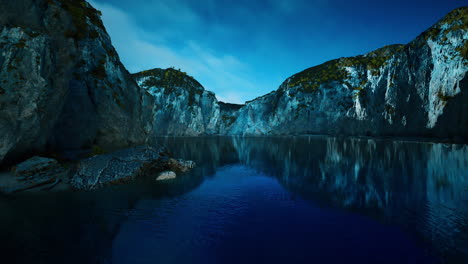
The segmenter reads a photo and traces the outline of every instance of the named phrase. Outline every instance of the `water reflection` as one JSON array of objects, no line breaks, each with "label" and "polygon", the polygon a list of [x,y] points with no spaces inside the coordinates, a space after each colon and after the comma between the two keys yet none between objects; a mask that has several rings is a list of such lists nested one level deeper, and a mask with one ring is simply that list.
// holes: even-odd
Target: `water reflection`
[{"label": "water reflection", "polygon": [[[287,191],[294,199],[299,198],[325,208],[333,208],[358,214],[405,231],[420,242],[422,247],[430,248],[447,263],[462,263],[468,256],[468,146],[383,140],[310,137],[245,138],[241,137],[173,138],[156,138],[154,143],[166,145],[175,156],[196,161],[198,165],[195,170],[167,183],[155,182],[152,176],[129,185],[110,187],[96,192],[80,193],[71,192],[20,196],[13,198],[0,198],[0,246],[3,259],[14,259],[16,263],[90,263],[137,263],[135,256],[121,253],[137,246],[141,256],[148,253],[148,263],[156,262],[155,257],[163,263],[174,259],[173,255],[152,255],[151,252],[170,252],[169,243],[187,247],[186,260],[193,254],[202,254],[189,248],[194,239],[201,245],[214,238],[229,241],[238,246],[226,233],[229,229],[231,236],[245,231],[246,226],[258,226],[256,215],[260,212],[265,215],[275,212],[286,215],[298,212],[307,219],[311,209],[304,204],[299,211],[290,211],[291,202],[281,203]],[[250,214],[251,221],[244,225],[238,224],[246,219],[240,216]],[[241,181],[242,175],[256,175]],[[206,253],[199,256],[203,260],[210,256]],[[272,227],[279,223],[261,223]],[[227,248],[218,248],[213,251],[221,252]],[[278,187],[270,182],[278,182]]]},{"label": "water reflection", "polygon": [[[463,145],[440,144],[368,139],[325,138],[313,136],[288,138],[245,138],[241,137],[196,139],[190,138],[173,138],[159,139],[180,155],[195,159],[203,164],[207,163],[215,167],[237,162],[276,178],[287,190],[304,198],[325,205],[357,212],[374,218],[384,223],[400,226],[437,250],[447,262],[452,263],[465,259],[468,255],[468,147]],[[199,147],[195,149],[190,147],[194,142]],[[220,146],[218,150],[212,151],[212,146]]]}]

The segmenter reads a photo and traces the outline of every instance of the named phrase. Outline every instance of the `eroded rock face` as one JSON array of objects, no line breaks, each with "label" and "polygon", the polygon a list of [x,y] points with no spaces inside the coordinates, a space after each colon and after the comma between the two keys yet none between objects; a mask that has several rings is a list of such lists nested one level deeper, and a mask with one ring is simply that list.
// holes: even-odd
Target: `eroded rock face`
[{"label": "eroded rock face", "polygon": [[86,147],[93,145],[120,147],[144,142],[146,122],[144,108],[154,103],[144,90],[140,89],[120,62],[100,19],[100,13],[83,0],[0,0],[0,111],[0,161],[6,157],[15,158],[26,153],[43,151],[47,147],[52,150]]},{"label": "eroded rock face", "polygon": [[390,45],[361,56],[333,60],[291,76],[275,91],[242,105],[229,105],[216,101],[213,94],[208,93],[194,80],[184,75],[172,79],[167,77],[176,70],[152,70],[134,75],[140,86],[149,91],[158,103],[153,112],[155,123],[162,127],[154,129],[155,134],[182,135],[217,134],[240,135],[280,135],[303,134],[353,135],[364,136],[386,136],[448,138],[468,142],[468,97],[467,93],[468,79],[466,75],[468,68],[468,8],[460,8],[455,10],[407,45]]},{"label": "eroded rock face", "polygon": [[242,106],[231,104],[226,104],[218,101],[213,93],[204,89],[203,86],[192,77],[183,72],[172,68],[166,69],[155,69],[141,72],[133,75],[139,86],[144,90],[148,91],[151,96],[154,100],[154,104],[150,113],[152,124],[150,134],[155,136],[162,135],[187,136],[207,135],[216,134],[225,134],[232,125],[235,120],[237,115],[237,110]]},{"label": "eroded rock face", "polygon": [[211,134],[249,135],[329,134],[336,135],[415,136],[452,138],[467,142],[468,133],[467,56],[468,49],[467,8],[458,8],[407,45],[392,45],[361,56],[339,59],[308,69],[289,78],[275,91],[242,105],[225,104],[217,101],[213,93],[206,91],[194,78],[174,69],[156,69],[139,73],[131,76],[121,63],[101,22],[100,13],[83,0],[0,0],[0,162],[47,150],[57,151],[90,147],[94,145],[110,149],[146,143],[150,136],[165,135],[198,135]]},{"label": "eroded rock face", "polygon": [[123,183],[130,181],[138,177],[156,173],[167,170],[186,171],[196,165],[190,161],[176,160],[168,157],[165,149],[161,148],[146,146],[142,146],[121,150],[113,153],[100,155],[83,160],[78,163],[77,168],[70,182],[73,188],[83,190],[93,190],[107,185]]},{"label": "eroded rock face", "polygon": [[407,45],[391,45],[362,56],[338,59],[306,70],[287,79],[277,91],[256,99],[246,104],[239,112],[239,116],[228,134],[259,135],[284,134],[307,134],[398,136],[415,136],[449,138],[458,138],[468,142],[468,97],[467,93],[468,81],[466,74],[468,67],[467,53],[468,47],[468,8],[460,8],[452,12],[439,22]]}]

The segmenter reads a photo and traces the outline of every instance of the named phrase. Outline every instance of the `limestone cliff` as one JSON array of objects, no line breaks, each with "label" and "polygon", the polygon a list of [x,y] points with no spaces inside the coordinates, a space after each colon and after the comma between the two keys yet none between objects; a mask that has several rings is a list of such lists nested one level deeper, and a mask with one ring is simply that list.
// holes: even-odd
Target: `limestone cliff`
[{"label": "limestone cliff", "polygon": [[466,74],[468,67],[468,8],[464,7],[455,10],[407,45],[391,45],[361,56],[337,59],[305,70],[288,78],[277,90],[242,105],[227,104],[218,101],[213,93],[205,90],[195,79],[176,69],[155,69],[130,75],[120,61],[100,18],[100,12],[83,0],[0,0],[0,145],[0,162],[40,152],[85,148],[95,145],[107,148],[118,148],[147,142],[151,136],[166,135],[276,135],[309,134],[353,135],[448,138],[468,142],[468,78]]},{"label": "limestone cliff", "polygon": [[468,142],[468,78],[466,74],[468,67],[467,55],[468,47],[468,8],[460,8],[453,11],[436,24],[407,45],[390,45],[361,56],[337,59],[305,70],[288,78],[277,90],[248,102],[244,105],[229,105],[217,102],[213,93],[204,90],[198,82],[184,73],[171,69],[163,70],[157,69],[140,73],[134,75],[140,86],[149,91],[156,100],[152,113],[154,126],[153,131],[155,135],[189,135],[212,134],[245,135],[276,135],[311,134],[385,136],[445,138]]},{"label": "limestone cliff", "polygon": [[226,134],[234,122],[238,113],[236,112],[242,105],[229,104],[218,102],[213,92],[206,91],[201,84],[192,77],[181,71],[171,68],[166,69],[156,69],[140,72],[133,75],[140,87],[150,93],[154,99],[154,104],[150,114],[152,126],[150,130],[152,135],[196,136],[197,135],[220,134]]},{"label": "limestone cliff", "polygon": [[287,79],[278,90],[249,102],[240,110],[238,118],[228,134],[258,135],[281,134],[313,134],[435,137],[468,140],[468,78],[466,74],[468,67],[467,53],[468,49],[468,8],[460,8],[453,11],[435,25],[406,45],[391,45],[362,56],[338,59],[310,68]]},{"label": "limestone cliff", "polygon": [[140,89],[123,66],[100,19],[100,13],[83,0],[0,0],[0,99],[0,161],[6,157],[13,158],[36,151],[78,148],[94,145],[118,147],[144,141],[145,133],[144,109],[146,104],[153,105],[152,98],[146,96],[146,92]]}]

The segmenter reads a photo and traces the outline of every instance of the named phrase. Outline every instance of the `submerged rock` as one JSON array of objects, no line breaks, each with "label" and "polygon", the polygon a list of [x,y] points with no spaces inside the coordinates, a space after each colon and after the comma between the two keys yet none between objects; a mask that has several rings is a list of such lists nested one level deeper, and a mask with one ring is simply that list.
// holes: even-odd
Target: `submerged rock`
[{"label": "submerged rock", "polygon": [[168,157],[164,148],[160,148],[148,146],[141,146],[118,151],[113,153],[95,156],[81,161],[77,164],[77,169],[71,180],[72,187],[76,189],[87,190],[92,190],[107,185],[127,182],[141,176],[160,171],[171,169],[185,171],[194,166],[194,162],[187,162],[173,159]]},{"label": "submerged rock", "polygon": [[177,175],[176,174],[175,172],[171,171],[166,171],[159,173],[160,174],[156,177],[156,181],[160,181],[164,180],[175,179]]}]

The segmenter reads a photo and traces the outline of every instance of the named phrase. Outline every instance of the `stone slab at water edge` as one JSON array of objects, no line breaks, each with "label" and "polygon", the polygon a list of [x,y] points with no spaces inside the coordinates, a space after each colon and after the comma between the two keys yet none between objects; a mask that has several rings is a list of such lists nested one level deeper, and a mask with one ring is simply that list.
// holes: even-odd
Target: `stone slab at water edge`
[{"label": "stone slab at water edge", "polygon": [[83,160],[78,163],[76,171],[71,180],[71,184],[73,188],[83,190],[92,190],[107,185],[122,183],[147,175],[157,174],[159,172],[170,170],[184,172],[194,167],[195,163],[190,161],[177,160],[169,157],[165,149],[161,147],[142,146],[126,149],[108,154],[99,155]]}]

